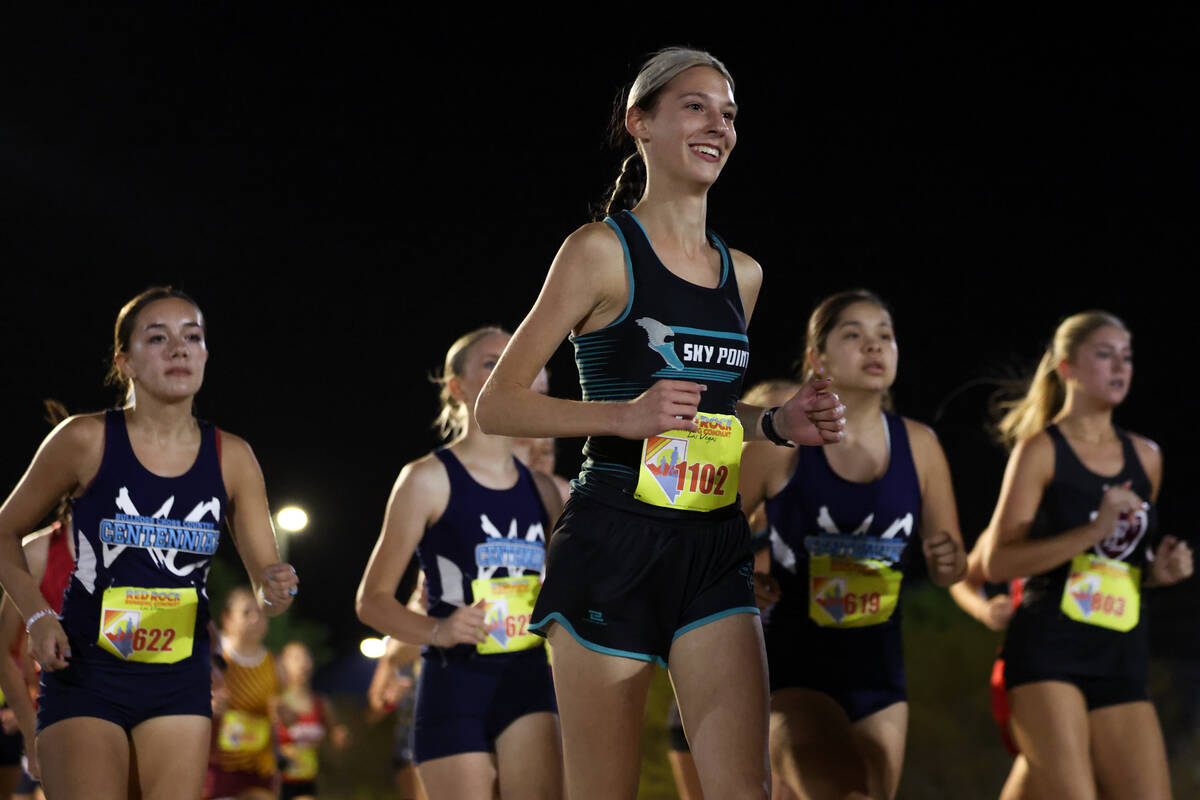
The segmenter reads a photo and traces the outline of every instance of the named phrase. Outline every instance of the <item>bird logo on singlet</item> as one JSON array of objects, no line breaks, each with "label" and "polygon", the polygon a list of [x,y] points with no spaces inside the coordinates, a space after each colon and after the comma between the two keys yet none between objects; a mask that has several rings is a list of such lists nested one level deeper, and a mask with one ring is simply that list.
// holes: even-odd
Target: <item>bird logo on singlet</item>
[{"label": "bird logo on singlet", "polygon": [[644,317],[635,320],[636,324],[646,332],[648,337],[648,347],[660,355],[671,369],[682,370],[686,367],[676,354],[673,342],[666,341],[668,337],[675,338],[675,332],[672,328],[658,321],[648,317]]}]

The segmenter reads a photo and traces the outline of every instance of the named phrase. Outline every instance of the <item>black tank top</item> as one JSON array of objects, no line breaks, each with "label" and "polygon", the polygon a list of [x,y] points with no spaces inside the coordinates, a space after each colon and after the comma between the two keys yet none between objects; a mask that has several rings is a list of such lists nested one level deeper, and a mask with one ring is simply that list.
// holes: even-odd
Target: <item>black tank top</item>
[{"label": "black tank top", "polygon": [[[625,211],[604,221],[615,231],[624,248],[629,296],[625,310],[613,323],[599,330],[572,337],[584,401],[625,401],[635,399],[660,379],[688,380],[707,385],[698,410],[709,413],[734,414],[748,364],[749,350],[745,316],[731,256],[724,242],[713,232],[708,234],[712,246],[721,254],[721,278],[716,288],[702,287],[677,276],[665,267],[654,251],[645,230],[632,212]],[[585,459],[579,476],[572,484],[572,490],[622,508],[656,514],[664,511],[633,499],[643,441],[610,436],[591,436],[583,448]],[[698,512],[666,511],[674,515]]]},{"label": "black tank top", "polygon": [[[1133,492],[1148,501],[1152,493],[1152,486],[1129,435],[1121,430],[1116,431],[1122,446],[1124,464],[1116,476],[1100,476],[1084,466],[1056,425],[1050,425],[1046,430],[1053,442],[1055,457],[1054,476],[1044,493],[1029,533],[1029,539],[1047,538],[1087,524],[1094,518],[1107,488],[1129,481]],[[1118,522],[1111,535],[1093,547],[1094,554],[1144,568],[1149,537],[1156,527],[1157,515],[1152,506],[1148,511],[1140,510]],[[1022,607],[1038,613],[1059,613],[1059,604],[1070,567],[1069,561],[1043,574],[1030,576],[1025,584]]]},{"label": "black tank top", "polygon": [[[1070,560],[1049,571],[1028,577],[1025,582],[1022,599],[1007,633],[1004,649],[1005,657],[1015,662],[1028,661],[1044,664],[1067,674],[1095,676],[1125,676],[1144,681],[1147,667],[1146,606],[1142,604],[1137,626],[1125,633],[1072,620],[1061,611],[1062,594],[1070,571]],[[1054,476],[1045,489],[1029,533],[1029,539],[1048,538],[1087,524],[1095,517],[1107,487],[1129,481],[1133,492],[1148,501],[1153,489],[1129,434],[1118,429],[1124,460],[1121,470],[1114,476],[1101,476],[1088,469],[1079,459],[1056,424],[1046,428],[1054,446]],[[1157,526],[1157,512],[1152,506],[1118,521],[1111,535],[1094,546],[1090,552],[1141,568],[1145,582],[1146,553]]]}]

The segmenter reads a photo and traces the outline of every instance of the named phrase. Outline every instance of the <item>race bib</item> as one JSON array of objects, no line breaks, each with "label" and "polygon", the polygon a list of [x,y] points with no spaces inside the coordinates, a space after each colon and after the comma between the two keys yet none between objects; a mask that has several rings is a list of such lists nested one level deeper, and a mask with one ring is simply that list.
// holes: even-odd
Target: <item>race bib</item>
[{"label": "race bib", "polygon": [[309,781],[315,779],[319,771],[318,752],[316,747],[312,745],[290,743],[282,745],[280,749],[286,760],[286,764],[283,773],[284,777],[293,781]]},{"label": "race bib", "polygon": [[852,559],[833,557],[826,555],[812,555],[809,559],[810,618],[822,627],[854,628],[876,625],[887,621],[892,615],[898,602],[902,573],[890,567],[887,562],[870,559]]},{"label": "race bib", "polygon": [[228,711],[222,716],[218,737],[218,745],[221,750],[231,752],[255,752],[263,750],[269,746],[271,738],[271,724],[269,719],[265,716],[233,709]]},{"label": "race bib", "polygon": [[742,424],[735,415],[698,413],[695,419],[699,431],[673,430],[648,438],[644,441],[635,496],[638,500],[656,506],[701,511],[715,510],[734,503],[737,498],[739,469],[743,432]]},{"label": "race bib", "polygon": [[545,639],[527,631],[527,627],[541,586],[540,575],[527,575],[519,577],[477,579],[472,582],[472,590],[475,602],[487,600],[487,609],[484,623],[487,634],[485,641],[476,645],[477,653],[488,654],[526,650],[543,645]]},{"label": "race bib", "polygon": [[1123,632],[1133,629],[1138,623],[1140,611],[1140,568],[1120,561],[1085,553],[1073,557],[1060,606],[1061,610],[1072,620]]},{"label": "race bib", "polygon": [[102,649],[125,661],[166,664],[183,660],[192,655],[198,600],[196,588],[165,588],[109,587],[103,593],[98,642]]}]

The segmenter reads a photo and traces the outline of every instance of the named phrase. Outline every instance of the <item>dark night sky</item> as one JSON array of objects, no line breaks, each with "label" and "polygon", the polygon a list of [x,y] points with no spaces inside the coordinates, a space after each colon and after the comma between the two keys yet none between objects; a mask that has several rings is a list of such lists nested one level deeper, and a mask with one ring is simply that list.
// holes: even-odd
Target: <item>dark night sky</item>
[{"label": "dark night sky", "polygon": [[[1196,20],[1161,16],[1065,23],[1038,18],[902,17],[845,3],[836,13],[683,22],[597,10],[588,16],[468,17],[464,10],[421,21],[401,11],[82,13],[4,23],[0,56],[0,259],[4,429],[0,481],[7,492],[44,436],[40,398],[56,396],[75,410],[98,410],[115,398],[102,384],[114,315],[124,300],[151,284],[172,283],[194,294],[209,317],[211,359],[199,413],[251,441],[263,465],[273,506],[301,500],[314,522],[291,551],[305,585],[295,612],[331,625],[336,643],[349,644],[364,632],[353,616],[353,592],[378,531],[389,486],[402,465],[431,448],[435,393],[426,379],[456,335],[486,322],[516,326],[532,301],[561,239],[580,224],[615,174],[619,155],[604,148],[604,129],[613,97],[647,52],[671,42],[703,46],[724,59],[737,80],[739,145],[710,199],[711,227],[764,264],[765,284],[751,330],[753,380],[781,375],[799,352],[805,316],[821,295],[852,286],[872,287],[893,302],[903,358],[895,393],[902,412],[935,425],[949,454],[968,539],[987,522],[1005,459],[982,432],[987,389],[967,383],[1031,367],[1060,316],[1090,307],[1107,307],[1130,322],[1138,354],[1138,378],[1118,421],[1163,443],[1169,467],[1163,511],[1197,476],[1184,454],[1196,451],[1183,327],[1195,308],[1179,277],[1194,266]],[[564,346],[552,362],[554,393],[578,393],[570,350]],[[562,472],[578,465],[578,442],[560,446]]]}]

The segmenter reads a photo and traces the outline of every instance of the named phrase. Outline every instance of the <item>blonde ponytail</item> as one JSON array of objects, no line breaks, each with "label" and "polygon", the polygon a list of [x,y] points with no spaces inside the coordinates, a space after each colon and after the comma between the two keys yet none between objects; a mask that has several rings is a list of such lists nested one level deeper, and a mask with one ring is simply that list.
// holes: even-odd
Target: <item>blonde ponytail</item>
[{"label": "blonde ponytail", "polygon": [[449,384],[452,378],[463,376],[470,350],[476,343],[493,334],[508,334],[504,329],[494,326],[485,326],[472,331],[458,338],[451,346],[447,352],[441,374],[430,377],[431,381],[440,386],[439,397],[442,406],[432,425],[445,441],[456,439],[466,430],[469,411],[463,403],[453,396]]},{"label": "blonde ponytail", "polygon": [[1111,326],[1127,332],[1128,328],[1117,316],[1105,311],[1093,310],[1076,314],[1064,319],[1057,328],[1051,344],[1046,350],[1033,376],[1024,384],[1024,393],[1017,399],[994,399],[993,406],[1002,416],[996,426],[999,440],[1010,449],[1019,441],[1034,435],[1046,427],[1066,402],[1066,388],[1058,372],[1059,363],[1073,361],[1080,345],[1094,332],[1102,327]]}]

